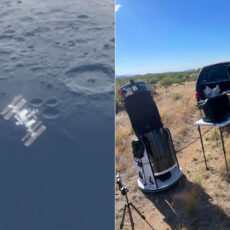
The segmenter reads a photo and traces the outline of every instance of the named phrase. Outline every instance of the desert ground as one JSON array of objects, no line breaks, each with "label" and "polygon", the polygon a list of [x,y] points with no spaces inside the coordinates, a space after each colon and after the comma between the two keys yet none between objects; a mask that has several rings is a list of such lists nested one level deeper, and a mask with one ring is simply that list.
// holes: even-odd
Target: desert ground
[{"label": "desert ground", "polygon": [[[144,214],[148,222],[157,230],[165,230],[176,229],[191,230],[195,229],[204,230],[217,230],[230,229],[230,176],[226,171],[219,130],[214,128],[202,128],[203,138],[209,170],[206,170],[203,157],[198,131],[193,123],[202,116],[196,106],[195,91],[195,82],[187,82],[182,85],[173,85],[167,88],[158,86],[154,89],[155,93],[153,97],[158,107],[164,125],[170,129],[176,150],[179,163],[184,175],[176,185],[169,189],[158,193],[144,193],[140,191],[137,185],[137,177],[133,163],[131,142],[135,137],[127,113],[123,111],[118,112],[116,116],[116,172],[120,172],[123,183],[129,190],[128,195],[133,204]],[[115,212],[116,224],[116,229],[119,229],[123,211],[125,200],[116,186],[115,199],[116,208]],[[151,228],[132,210],[135,223],[135,229],[146,230]],[[228,127],[224,132],[224,136],[227,160],[230,168],[230,140]],[[128,217],[126,214],[125,225],[123,229],[127,230],[131,228]]]}]

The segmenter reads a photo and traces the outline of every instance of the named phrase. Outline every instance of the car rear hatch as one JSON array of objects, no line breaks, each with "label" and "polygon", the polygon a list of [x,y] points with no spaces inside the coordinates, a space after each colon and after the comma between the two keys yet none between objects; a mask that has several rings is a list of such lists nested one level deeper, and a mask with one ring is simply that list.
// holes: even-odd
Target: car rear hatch
[{"label": "car rear hatch", "polygon": [[202,99],[206,99],[205,95],[204,94],[204,90],[207,86],[211,88],[212,89],[218,85],[220,86],[221,92],[228,90],[230,90],[230,62],[226,62],[224,63],[220,63],[213,65],[207,66],[205,67],[201,70],[197,80],[196,89],[196,97],[198,100]]}]

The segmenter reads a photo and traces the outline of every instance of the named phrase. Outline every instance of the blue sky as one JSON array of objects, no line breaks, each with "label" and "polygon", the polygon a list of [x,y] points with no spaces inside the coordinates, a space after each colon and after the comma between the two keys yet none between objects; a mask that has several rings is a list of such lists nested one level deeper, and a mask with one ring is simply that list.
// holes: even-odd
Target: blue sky
[{"label": "blue sky", "polygon": [[201,67],[204,65],[225,61],[230,61],[230,0],[166,0],[117,0],[116,3],[118,9],[116,13],[116,75],[127,74],[140,74],[184,70]]}]

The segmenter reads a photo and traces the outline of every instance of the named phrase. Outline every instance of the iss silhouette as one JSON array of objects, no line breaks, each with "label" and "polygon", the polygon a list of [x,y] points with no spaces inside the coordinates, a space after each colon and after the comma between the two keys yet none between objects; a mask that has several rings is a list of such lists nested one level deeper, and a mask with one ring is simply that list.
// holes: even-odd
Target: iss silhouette
[{"label": "iss silhouette", "polygon": [[28,147],[47,129],[46,128],[42,123],[43,122],[39,121],[36,115],[39,112],[38,109],[31,109],[27,104],[26,98],[25,100],[22,95],[18,95],[20,96],[15,97],[11,103],[5,107],[1,113],[0,113],[3,117],[6,120],[10,120],[12,117],[14,120],[16,125],[20,125],[25,127],[26,131],[25,135],[21,140],[27,148]]}]

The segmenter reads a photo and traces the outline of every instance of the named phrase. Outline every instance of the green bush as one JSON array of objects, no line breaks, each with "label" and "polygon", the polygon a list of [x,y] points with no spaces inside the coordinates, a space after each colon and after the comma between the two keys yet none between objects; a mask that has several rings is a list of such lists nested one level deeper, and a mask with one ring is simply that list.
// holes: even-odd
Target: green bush
[{"label": "green bush", "polygon": [[188,80],[189,81],[196,81],[198,76],[196,75],[191,76]]},{"label": "green bush", "polygon": [[167,87],[173,84],[173,83],[172,79],[167,78],[163,78],[165,79],[160,80],[160,85],[166,87]]},{"label": "green bush", "polygon": [[176,93],[172,95],[173,99],[175,100],[179,100],[181,97],[181,95],[177,93]]}]

